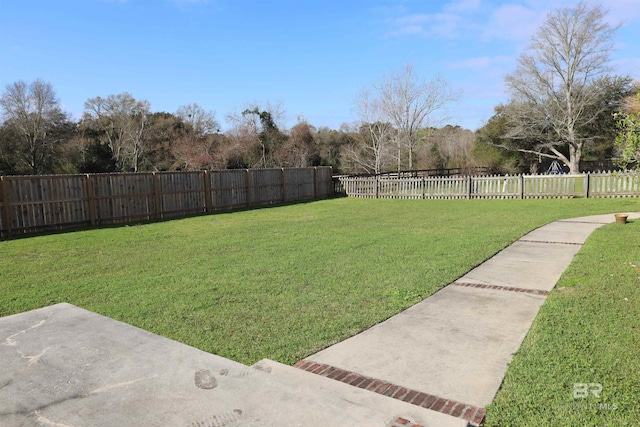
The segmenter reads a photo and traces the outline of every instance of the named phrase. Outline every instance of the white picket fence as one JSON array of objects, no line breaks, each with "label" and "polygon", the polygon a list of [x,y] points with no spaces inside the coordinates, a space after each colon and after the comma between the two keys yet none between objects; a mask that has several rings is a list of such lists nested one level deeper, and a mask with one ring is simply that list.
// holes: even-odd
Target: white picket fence
[{"label": "white picket fence", "polygon": [[604,197],[640,197],[640,173],[600,172],[575,175],[460,176],[456,177],[391,177],[385,176],[357,177],[341,176],[337,178],[347,196],[361,198],[431,199],[478,199],[543,198]]}]

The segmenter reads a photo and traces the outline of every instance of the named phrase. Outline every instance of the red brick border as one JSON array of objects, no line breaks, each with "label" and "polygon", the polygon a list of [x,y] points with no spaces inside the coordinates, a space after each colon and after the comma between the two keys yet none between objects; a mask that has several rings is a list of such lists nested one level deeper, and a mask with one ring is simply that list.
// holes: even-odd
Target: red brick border
[{"label": "red brick border", "polygon": [[532,243],[553,244],[571,245],[582,246],[584,245],[584,243],[572,242],[565,242],[549,241],[533,240],[521,239],[517,242]]},{"label": "red brick border", "polygon": [[[293,365],[296,368],[345,383],[356,387],[375,392],[379,394],[425,408],[463,419],[478,427],[483,420],[486,413],[486,409],[410,389],[381,380],[369,377],[328,365],[306,360],[302,360]],[[414,427],[419,426],[403,418],[399,418],[391,425],[395,427],[408,425]]]},{"label": "red brick border", "polygon": [[591,221],[586,221],[568,220],[559,220],[555,222],[573,223],[590,224],[592,224],[605,225],[606,223]]},{"label": "red brick border", "polygon": [[455,282],[451,283],[451,285],[466,287],[472,287],[484,289],[489,289],[520,293],[525,293],[544,296],[548,296],[551,292],[540,290],[536,290],[519,288],[504,286],[491,285],[471,283],[461,282]]}]

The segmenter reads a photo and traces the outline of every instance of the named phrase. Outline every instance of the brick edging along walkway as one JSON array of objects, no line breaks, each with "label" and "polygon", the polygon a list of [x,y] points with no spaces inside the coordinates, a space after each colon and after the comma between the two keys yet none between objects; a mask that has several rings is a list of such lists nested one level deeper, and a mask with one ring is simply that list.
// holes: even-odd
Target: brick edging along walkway
[{"label": "brick edging along walkway", "polygon": [[301,360],[292,366],[299,369],[370,391],[428,409],[463,419],[476,426],[480,425],[486,413],[486,409],[451,400],[410,389],[381,380],[365,376],[328,365],[305,360]]},{"label": "brick edging along walkway", "polygon": [[492,285],[472,283],[462,282],[457,282],[457,281],[450,284],[451,285],[463,287],[472,287],[484,289],[488,289],[504,291],[520,293],[525,293],[544,296],[549,296],[550,293],[547,291],[531,289],[520,288],[504,286]]},{"label": "brick edging along walkway", "polygon": [[521,239],[516,242],[530,243],[551,244],[573,245],[578,246],[583,246],[584,244],[585,243],[571,242],[566,242],[552,241],[532,240],[525,239]]}]

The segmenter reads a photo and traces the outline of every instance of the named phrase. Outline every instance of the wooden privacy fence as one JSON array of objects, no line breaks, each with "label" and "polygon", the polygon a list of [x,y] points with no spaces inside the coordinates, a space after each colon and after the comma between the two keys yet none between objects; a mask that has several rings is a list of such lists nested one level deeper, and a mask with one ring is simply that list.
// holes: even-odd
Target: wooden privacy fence
[{"label": "wooden privacy fence", "polygon": [[428,177],[386,177],[382,176],[362,177],[339,176],[334,187],[343,191],[347,196],[362,198],[434,199],[476,199],[539,198],[598,197],[619,197],[640,196],[640,174],[634,173],[601,172],[578,175],[536,175],[490,176]]},{"label": "wooden privacy fence", "polygon": [[53,229],[159,219],[269,204],[326,198],[333,194],[332,167],[257,169],[179,172],[64,175],[36,176],[0,176],[0,237],[4,237]]}]

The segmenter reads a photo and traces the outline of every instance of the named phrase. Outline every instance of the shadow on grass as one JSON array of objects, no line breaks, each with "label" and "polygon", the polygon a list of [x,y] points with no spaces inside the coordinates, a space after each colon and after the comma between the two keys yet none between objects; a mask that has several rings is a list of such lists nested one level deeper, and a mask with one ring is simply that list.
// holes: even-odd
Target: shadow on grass
[{"label": "shadow on grass", "polygon": [[5,241],[24,239],[33,237],[63,234],[92,230],[119,228],[150,224],[167,222],[177,220],[206,216],[211,216],[236,212],[252,211],[275,208],[286,206],[302,205],[321,201],[347,197],[339,194],[322,199],[315,199],[287,202],[281,202],[222,210],[218,210],[211,212],[206,212],[183,215],[179,215],[162,218],[145,219],[141,219],[118,223],[113,223],[94,225],[72,225],[66,226],[62,225],[53,225],[45,229],[36,231],[22,231],[9,237],[4,237],[0,238],[0,242]]}]

